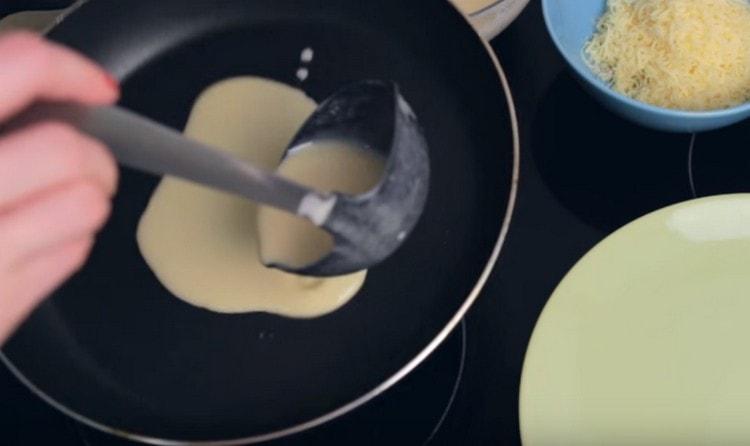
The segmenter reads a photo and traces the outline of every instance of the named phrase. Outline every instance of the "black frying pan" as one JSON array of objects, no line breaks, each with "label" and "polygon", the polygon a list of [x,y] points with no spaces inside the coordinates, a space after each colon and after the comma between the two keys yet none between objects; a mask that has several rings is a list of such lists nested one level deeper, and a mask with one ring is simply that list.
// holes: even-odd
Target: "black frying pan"
[{"label": "black frying pan", "polygon": [[[277,438],[330,420],[374,398],[415,368],[448,335],[476,297],[497,257],[514,199],[518,149],[512,105],[503,76],[486,47],[461,15],[447,1],[257,0],[93,0],[83,5],[53,30],[50,37],[82,51],[103,64],[123,81],[123,105],[179,129],[183,126],[195,96],[212,82],[235,75],[263,76],[301,87],[318,101],[343,85],[366,77],[396,80],[422,122],[430,148],[432,177],[426,211],[412,236],[392,258],[372,269],[362,290],[349,304],[329,315],[308,321],[263,314],[222,315],[195,308],[171,296],[155,278],[138,253],[134,229],[159,178],[124,169],[112,219],[102,233],[87,266],[32,316],[2,351],[5,363],[41,397],[80,421],[109,432],[159,444],[202,441],[229,444]],[[316,52],[306,82],[294,76],[300,64],[300,51],[309,46]]]}]

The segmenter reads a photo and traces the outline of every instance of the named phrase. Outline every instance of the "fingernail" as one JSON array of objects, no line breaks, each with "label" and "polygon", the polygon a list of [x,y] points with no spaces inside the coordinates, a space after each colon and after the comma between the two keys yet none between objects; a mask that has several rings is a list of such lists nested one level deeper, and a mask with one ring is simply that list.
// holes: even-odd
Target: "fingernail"
[{"label": "fingernail", "polygon": [[120,87],[119,80],[114,77],[114,76],[107,72],[104,72],[104,78],[105,80],[113,90],[119,91]]}]

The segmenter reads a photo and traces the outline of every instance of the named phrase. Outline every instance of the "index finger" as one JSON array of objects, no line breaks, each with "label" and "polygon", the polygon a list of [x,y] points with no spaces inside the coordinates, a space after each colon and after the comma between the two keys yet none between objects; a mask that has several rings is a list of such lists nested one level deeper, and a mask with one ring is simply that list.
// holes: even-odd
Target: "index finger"
[{"label": "index finger", "polygon": [[26,32],[15,32],[0,35],[0,103],[0,122],[18,112],[37,99],[77,102],[91,104],[105,104],[115,101],[119,94],[119,88],[116,81],[104,70],[88,59],[65,47],[45,40],[40,36]]}]

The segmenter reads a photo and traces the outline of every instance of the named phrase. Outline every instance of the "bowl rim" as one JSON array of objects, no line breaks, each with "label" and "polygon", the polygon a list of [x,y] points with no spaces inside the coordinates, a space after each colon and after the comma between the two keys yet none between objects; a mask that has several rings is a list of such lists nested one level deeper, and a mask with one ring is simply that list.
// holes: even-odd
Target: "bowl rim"
[{"label": "bowl rim", "polygon": [[[726,118],[735,116],[750,112],[750,100],[741,104],[726,108],[710,110],[701,110],[697,111],[680,109],[675,109],[653,105],[630,97],[616,91],[607,85],[591,70],[582,71],[572,59],[569,52],[560,40],[549,14],[548,4],[552,1],[561,1],[559,0],[542,0],[542,10],[545,26],[555,46],[570,67],[590,84],[610,98],[626,104],[643,112],[665,116],[683,118],[692,120]],[[608,0],[602,0],[605,4]]]}]

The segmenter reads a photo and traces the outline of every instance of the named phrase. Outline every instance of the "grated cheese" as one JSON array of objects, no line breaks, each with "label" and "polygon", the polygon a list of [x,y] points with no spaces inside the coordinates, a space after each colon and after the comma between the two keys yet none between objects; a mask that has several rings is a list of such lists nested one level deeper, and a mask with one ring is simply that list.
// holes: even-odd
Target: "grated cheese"
[{"label": "grated cheese", "polygon": [[599,20],[596,32],[584,49],[587,61],[594,72],[619,92],[638,100],[662,107],[690,110],[707,110],[731,107],[750,100],[750,4],[745,0],[608,0],[608,10]]}]

